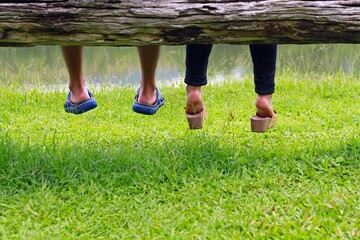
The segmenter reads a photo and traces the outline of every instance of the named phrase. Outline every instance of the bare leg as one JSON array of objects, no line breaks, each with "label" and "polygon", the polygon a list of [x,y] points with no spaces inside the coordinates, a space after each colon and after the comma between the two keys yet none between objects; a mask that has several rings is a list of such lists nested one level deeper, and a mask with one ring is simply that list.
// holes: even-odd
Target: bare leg
[{"label": "bare leg", "polygon": [[68,85],[71,92],[70,101],[75,104],[86,100],[90,98],[87,90],[85,84],[85,80],[82,73],[82,50],[83,50],[82,46],[61,46],[62,54],[66,64],[69,76],[69,81]]},{"label": "bare leg", "polygon": [[157,101],[157,96],[155,88],[156,88],[156,81],[155,79],[156,69],[160,53],[160,46],[150,46],[146,47],[138,47],[138,52],[140,60],[141,67],[142,73],[141,86],[138,99],[138,103],[149,104],[153,104]]}]

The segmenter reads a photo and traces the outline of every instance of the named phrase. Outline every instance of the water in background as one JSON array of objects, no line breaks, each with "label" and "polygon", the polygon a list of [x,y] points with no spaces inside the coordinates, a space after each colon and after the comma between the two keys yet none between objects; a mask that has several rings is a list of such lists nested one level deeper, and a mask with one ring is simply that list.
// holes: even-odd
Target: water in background
[{"label": "water in background", "polygon": [[[0,48],[0,85],[16,84],[20,87],[39,87],[49,90],[57,89],[66,90],[68,77],[59,47],[55,46],[38,46],[27,48]],[[287,70],[301,74],[316,74],[341,72],[359,77],[360,46],[348,44],[332,44],[326,45],[279,45],[277,70],[279,75]],[[94,87],[119,86],[138,86],[141,74],[137,52],[135,47],[84,47],[84,74],[88,84]],[[248,46],[226,45],[216,45],[213,49],[209,63],[209,83],[215,83],[230,79],[234,81],[240,81],[246,76],[252,76],[252,65]],[[185,46],[163,46],[157,72],[157,81],[159,85],[178,85],[183,84],[185,68]]]}]

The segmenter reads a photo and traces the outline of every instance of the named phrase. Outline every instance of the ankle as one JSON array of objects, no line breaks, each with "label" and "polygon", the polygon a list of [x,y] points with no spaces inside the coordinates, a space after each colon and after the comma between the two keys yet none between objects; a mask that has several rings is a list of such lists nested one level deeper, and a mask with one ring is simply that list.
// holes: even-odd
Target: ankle
[{"label": "ankle", "polygon": [[201,87],[199,87],[187,85],[186,87],[187,95],[188,102],[201,102],[202,100],[202,98]]},{"label": "ankle", "polygon": [[75,104],[78,103],[85,101],[89,99],[90,99],[90,97],[87,89],[86,88],[81,90],[79,89],[75,89],[75,91],[71,90],[69,91],[71,92],[70,97],[70,101]]},{"label": "ankle", "polygon": [[150,105],[155,103],[157,99],[157,97],[156,88],[147,88],[141,87],[139,92],[138,101],[140,103],[146,104]]},{"label": "ankle", "polygon": [[68,83],[68,87],[71,92],[75,94],[80,94],[84,92],[87,92],[86,85],[85,87],[85,82],[84,78],[80,76],[81,77],[72,77],[70,78]]}]

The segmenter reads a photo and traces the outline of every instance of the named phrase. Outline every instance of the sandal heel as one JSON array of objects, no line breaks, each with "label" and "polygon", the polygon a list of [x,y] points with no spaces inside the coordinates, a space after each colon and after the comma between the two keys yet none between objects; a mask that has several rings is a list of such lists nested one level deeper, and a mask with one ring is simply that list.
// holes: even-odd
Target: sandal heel
[{"label": "sandal heel", "polygon": [[195,114],[186,114],[187,119],[189,126],[189,127],[191,130],[198,129],[202,129],[203,125],[203,110],[202,112]]},{"label": "sandal heel", "polygon": [[195,114],[186,114],[187,122],[188,120],[189,127],[191,130],[200,129],[202,129],[203,125],[203,121],[207,118],[207,114],[204,108],[203,111],[200,112]]},{"label": "sandal heel", "polygon": [[267,131],[269,128],[273,127],[276,123],[276,116],[263,118],[255,115],[250,118],[251,122],[251,131],[254,132],[259,132],[263,133]]},{"label": "sandal heel", "polygon": [[186,111],[187,107],[184,108],[186,113],[186,117],[189,125],[190,130],[201,129],[203,128],[203,122],[207,117],[207,113],[205,109],[205,107],[202,101],[201,100],[201,104],[197,107],[194,107],[194,104],[188,101],[187,104],[188,106],[188,104],[192,105],[192,107],[196,112],[196,110],[200,110],[199,112],[195,113],[187,113]]}]

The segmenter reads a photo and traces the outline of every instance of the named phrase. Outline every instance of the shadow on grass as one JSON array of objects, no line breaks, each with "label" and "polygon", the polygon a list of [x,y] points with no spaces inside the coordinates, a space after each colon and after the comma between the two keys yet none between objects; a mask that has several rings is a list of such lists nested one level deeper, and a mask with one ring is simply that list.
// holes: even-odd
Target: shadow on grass
[{"label": "shadow on grass", "polygon": [[153,147],[151,140],[137,143],[119,142],[113,145],[90,140],[84,145],[66,145],[61,146],[57,144],[25,146],[11,141],[1,136],[0,141],[0,181],[3,194],[9,196],[22,192],[30,193],[45,186],[54,189],[77,189],[81,186],[95,184],[105,191],[110,191],[115,188],[130,187],[141,190],[145,187],[153,187],[163,184],[180,189],[186,183],[200,178],[211,179],[234,178],[240,181],[244,175],[256,179],[281,174],[312,178],[320,173],[339,176],[340,174],[344,176],[358,173],[360,168],[360,142],[355,138],[351,138],[331,146],[331,148],[319,145],[311,148],[306,144],[290,151],[279,145],[252,144],[244,140],[242,144],[231,145],[227,144],[215,136],[208,136],[205,132],[191,133],[187,132],[181,137],[174,139],[170,138]]}]

